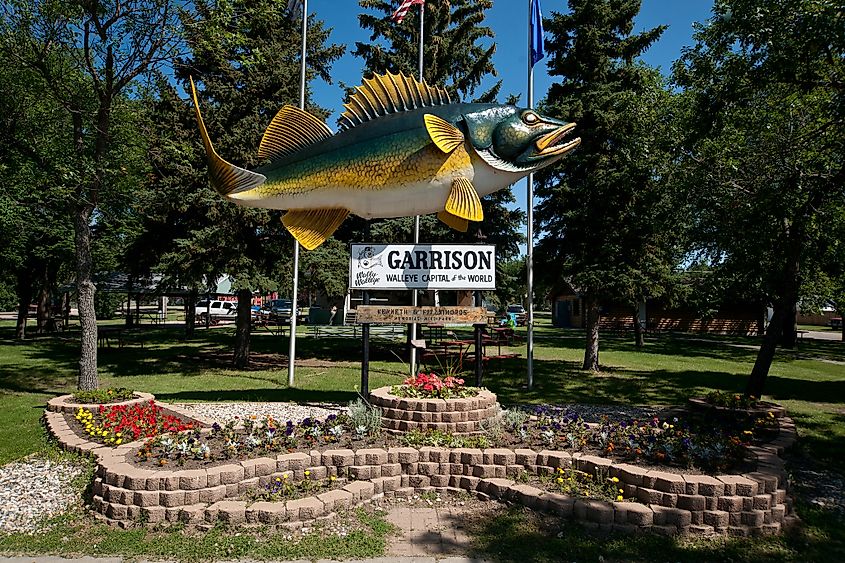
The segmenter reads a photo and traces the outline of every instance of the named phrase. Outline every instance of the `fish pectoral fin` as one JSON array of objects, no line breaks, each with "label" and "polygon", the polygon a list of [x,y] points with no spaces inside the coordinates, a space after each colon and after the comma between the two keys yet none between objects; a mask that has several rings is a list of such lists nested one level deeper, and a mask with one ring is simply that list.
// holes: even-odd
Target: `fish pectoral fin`
[{"label": "fish pectoral fin", "polygon": [[483,211],[480,199],[473,185],[467,178],[460,177],[455,179],[445,205],[445,211],[460,218],[471,221],[483,221]]},{"label": "fish pectoral fin", "polygon": [[349,213],[347,209],[331,208],[328,209],[292,210],[287,212],[282,218],[283,225],[306,250],[314,250],[329,238],[342,223]]},{"label": "fish pectoral fin", "polygon": [[445,153],[449,154],[464,143],[464,135],[459,129],[447,121],[433,114],[425,114],[424,119],[427,131],[431,139],[438,148]]},{"label": "fish pectoral fin", "polygon": [[326,124],[306,111],[290,105],[285,105],[276,115],[268,126],[261,141],[258,154],[259,158],[275,161],[310,145],[315,144],[332,136],[332,132]]},{"label": "fish pectoral fin", "polygon": [[452,214],[444,210],[437,213],[437,218],[451,228],[460,232],[467,232],[469,223],[467,220]]}]

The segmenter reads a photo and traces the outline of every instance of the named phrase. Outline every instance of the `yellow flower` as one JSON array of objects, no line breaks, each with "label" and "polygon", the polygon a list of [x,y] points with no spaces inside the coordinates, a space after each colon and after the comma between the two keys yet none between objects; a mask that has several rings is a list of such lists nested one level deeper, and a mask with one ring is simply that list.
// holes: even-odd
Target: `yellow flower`
[{"label": "yellow flower", "polygon": [[284,474],[283,477],[283,479],[287,480],[289,476],[288,474]]},{"label": "yellow flower", "polygon": [[555,480],[560,484],[564,483],[563,482],[563,479],[559,477]]},{"label": "yellow flower", "polygon": [[118,438],[122,437],[122,433],[116,433],[116,435]]},{"label": "yellow flower", "polygon": [[275,481],[277,482],[281,482],[281,478],[280,477],[276,477]]},{"label": "yellow flower", "polygon": [[623,501],[623,497],[622,495],[618,495],[616,499],[618,501]]},{"label": "yellow flower", "polygon": [[309,476],[310,475],[310,471],[308,470],[307,469],[304,473],[305,476]]},{"label": "yellow flower", "polygon": [[619,482],[619,479],[616,477],[611,478],[612,482],[617,483]]},{"label": "yellow flower", "polygon": [[337,477],[333,475],[330,477],[330,481],[336,481]]},{"label": "yellow flower", "polygon": [[122,439],[117,439],[115,443],[119,445],[120,444],[122,443]]},{"label": "yellow flower", "polygon": [[624,493],[623,489],[618,489],[619,494],[620,493]]}]

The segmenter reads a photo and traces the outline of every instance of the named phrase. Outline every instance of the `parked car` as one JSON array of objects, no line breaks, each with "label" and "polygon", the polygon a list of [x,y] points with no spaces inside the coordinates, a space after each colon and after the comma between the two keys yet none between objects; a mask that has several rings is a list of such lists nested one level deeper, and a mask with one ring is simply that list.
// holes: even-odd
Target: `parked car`
[{"label": "parked car", "polygon": [[[261,314],[269,318],[274,321],[281,322],[290,322],[291,311],[293,308],[293,302],[289,299],[270,299],[261,310]],[[303,313],[302,309],[297,306],[296,311],[297,322],[307,322],[309,316]]]},{"label": "parked car", "polygon": [[514,317],[515,323],[519,326],[525,326],[527,322],[527,313],[525,309],[522,305],[518,304],[509,304],[505,312],[510,316]]},{"label": "parked car", "polygon": [[841,317],[833,317],[835,318],[831,318],[830,323],[831,328],[841,330],[842,328],[842,323],[843,321]]},{"label": "parked car", "polygon": [[207,315],[212,323],[218,322],[222,318],[236,319],[237,315],[237,302],[214,300],[202,300],[195,305],[195,313],[200,323],[204,323]]}]

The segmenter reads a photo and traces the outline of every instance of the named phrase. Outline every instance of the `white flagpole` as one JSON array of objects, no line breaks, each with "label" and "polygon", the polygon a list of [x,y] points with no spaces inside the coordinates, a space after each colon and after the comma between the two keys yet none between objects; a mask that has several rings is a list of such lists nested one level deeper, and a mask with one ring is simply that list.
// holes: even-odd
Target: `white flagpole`
[{"label": "white flagpole", "polygon": [[[289,352],[288,379],[288,386],[294,386],[295,365],[298,292],[298,278],[300,245],[296,239],[294,245],[293,281],[291,305]],[[300,109],[305,109],[306,63],[307,35],[308,1],[303,0],[302,5],[302,23],[301,56],[300,97],[299,105]]]},{"label": "white flagpole", "polygon": [[[533,173],[529,173],[527,177],[527,299],[527,387],[530,391],[533,387],[534,318],[533,301],[533,248],[534,244],[533,237]],[[532,31],[532,0],[528,0],[528,29],[529,33],[528,50],[528,108],[533,109],[533,88]]]},{"label": "white flagpole", "polygon": [[[424,80],[423,74],[424,58],[424,42],[423,38],[424,30],[424,19],[425,3],[421,3],[420,8],[419,52],[418,65],[419,82]],[[416,347],[412,345],[410,349],[410,376],[416,375],[417,367]],[[414,244],[418,244],[420,236],[420,215],[414,216],[414,231],[413,236],[414,240]],[[419,292],[415,288],[412,292],[412,306],[417,307],[419,303]],[[417,339],[417,323],[411,324],[411,340]]]}]

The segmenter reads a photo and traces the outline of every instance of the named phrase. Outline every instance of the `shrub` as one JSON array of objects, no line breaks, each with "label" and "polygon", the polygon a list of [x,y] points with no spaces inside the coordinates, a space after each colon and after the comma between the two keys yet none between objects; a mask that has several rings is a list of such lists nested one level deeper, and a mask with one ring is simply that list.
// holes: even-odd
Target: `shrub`
[{"label": "shrub", "polygon": [[125,401],[134,398],[134,390],[126,388],[109,388],[105,389],[97,389],[86,391],[78,391],[73,394],[73,398],[75,402],[85,404],[106,404],[114,402]]},{"label": "shrub", "polygon": [[365,434],[375,437],[380,435],[382,426],[382,413],[381,409],[369,405],[359,398],[355,401],[351,401],[348,406],[349,416],[356,433],[361,434]]}]

